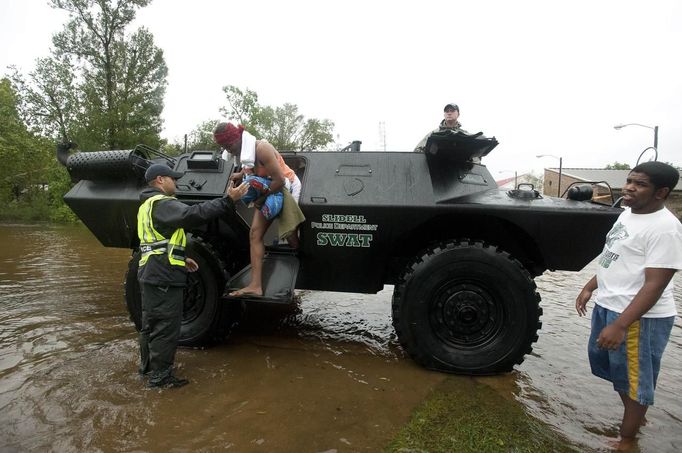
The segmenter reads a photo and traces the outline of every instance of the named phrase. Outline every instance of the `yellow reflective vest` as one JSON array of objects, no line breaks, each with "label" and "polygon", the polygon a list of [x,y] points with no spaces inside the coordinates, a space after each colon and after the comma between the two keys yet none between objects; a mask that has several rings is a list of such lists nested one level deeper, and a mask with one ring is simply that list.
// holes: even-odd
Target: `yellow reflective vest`
[{"label": "yellow reflective vest", "polygon": [[152,214],[154,203],[160,200],[167,199],[176,199],[167,195],[159,194],[149,198],[142,203],[138,211],[137,222],[137,228],[140,245],[141,258],[139,262],[140,267],[145,266],[150,255],[160,255],[165,254],[169,261],[170,265],[185,267],[185,259],[186,237],[183,227],[175,230],[170,239],[166,238],[162,235],[154,228]]}]

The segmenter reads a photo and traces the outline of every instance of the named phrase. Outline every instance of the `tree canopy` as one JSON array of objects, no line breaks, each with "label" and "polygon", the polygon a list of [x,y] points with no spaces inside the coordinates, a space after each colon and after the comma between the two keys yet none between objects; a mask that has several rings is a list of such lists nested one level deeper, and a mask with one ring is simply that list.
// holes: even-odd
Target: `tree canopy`
[{"label": "tree canopy", "polygon": [[620,163],[617,161],[613,163],[606,165],[605,169],[610,170],[627,170],[631,169],[630,165],[626,163]]},{"label": "tree canopy", "polygon": [[81,149],[127,149],[140,142],[154,147],[160,145],[161,116],[166,85],[167,68],[162,50],[155,45],[152,34],[142,26],[131,34],[126,34],[126,29],[135,17],[136,10],[149,4],[151,0],[51,0],[52,6],[67,11],[71,17],[64,29],[53,37],[53,49],[50,56],[37,60],[35,70],[25,76],[15,70],[12,77],[19,96],[19,110],[24,120],[33,128],[54,139],[79,142]]},{"label": "tree canopy", "polygon": [[18,115],[16,95],[8,79],[1,79],[0,84],[0,115],[2,119],[0,123],[0,158],[4,164],[0,167],[0,201],[4,203],[18,197],[24,177],[25,169],[29,168],[25,161],[29,150],[33,144],[31,135]]},{"label": "tree canopy", "polygon": [[[173,155],[184,151],[183,144],[167,144],[160,137],[168,69],[161,49],[156,46],[152,35],[145,27],[129,30],[138,10],[148,5],[152,0],[48,0],[53,7],[67,11],[70,17],[62,30],[54,35],[49,54],[36,59],[34,69],[26,74],[14,67],[8,77],[0,81],[0,157],[4,165],[0,168],[0,200],[9,207],[0,218],[11,218],[12,213],[31,212],[30,216],[16,216],[25,219],[73,219],[71,212],[63,203],[62,196],[72,186],[68,174],[55,160],[55,141],[76,142],[83,151],[121,149],[130,149],[140,142]],[[220,110],[233,121],[241,123],[257,137],[267,139],[279,150],[320,150],[332,144],[334,123],[327,119],[305,118],[295,104],[286,103],[281,106],[260,106],[256,92],[228,85],[223,88],[228,103]],[[188,149],[217,149],[212,133],[217,121],[205,121],[187,136]]]},{"label": "tree canopy", "polygon": [[[18,98],[9,79],[3,78],[0,82],[0,135],[0,160],[3,164],[0,168],[0,200],[4,208],[0,218],[13,213],[18,205],[22,202],[38,206],[44,211],[50,203],[55,207],[61,204],[61,193],[58,189],[60,183],[64,179],[54,174],[57,166],[55,161],[53,144],[48,140],[31,132],[20,117],[18,109]],[[38,217],[43,218],[47,216],[46,212],[41,212]]]}]

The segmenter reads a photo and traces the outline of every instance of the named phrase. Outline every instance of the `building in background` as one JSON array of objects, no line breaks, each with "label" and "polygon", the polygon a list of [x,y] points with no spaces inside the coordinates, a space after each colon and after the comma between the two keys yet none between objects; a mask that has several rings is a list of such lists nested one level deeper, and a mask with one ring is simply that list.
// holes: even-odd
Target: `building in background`
[{"label": "building in background", "polygon": [[[620,196],[628,174],[631,170],[620,170],[585,168],[562,168],[561,179],[561,193],[564,198],[567,190],[571,184],[592,183],[593,191],[593,200],[603,203],[612,204],[611,190],[613,194],[613,199],[617,200]],[[557,196],[557,185],[559,181],[559,168],[545,168],[544,175],[543,194]],[[669,197],[666,205],[678,218],[682,218],[682,178]]]}]

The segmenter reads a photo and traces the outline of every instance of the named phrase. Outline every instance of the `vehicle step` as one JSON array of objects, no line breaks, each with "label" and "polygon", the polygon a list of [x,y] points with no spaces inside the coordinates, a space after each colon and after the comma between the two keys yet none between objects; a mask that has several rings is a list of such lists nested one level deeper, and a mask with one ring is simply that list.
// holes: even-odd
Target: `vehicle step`
[{"label": "vehicle step", "polygon": [[287,252],[268,252],[263,261],[263,269],[262,284],[264,292],[263,296],[252,295],[252,294],[240,296],[229,296],[229,293],[239,289],[247,287],[251,280],[251,266],[249,265],[233,276],[228,282],[222,298],[256,301],[267,303],[275,303],[280,304],[293,302],[294,290],[299,268],[299,259],[294,255]]}]

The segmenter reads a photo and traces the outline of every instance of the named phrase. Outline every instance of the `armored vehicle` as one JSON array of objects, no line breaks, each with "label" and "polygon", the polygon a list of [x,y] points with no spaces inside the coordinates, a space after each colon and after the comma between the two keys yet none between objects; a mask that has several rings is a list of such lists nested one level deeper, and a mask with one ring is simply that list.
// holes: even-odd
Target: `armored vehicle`
[{"label": "armored vehicle", "polygon": [[[300,206],[306,218],[300,229],[301,246],[297,251],[275,243],[268,246],[264,266],[264,296],[258,301],[272,303],[291,303],[296,289],[376,294],[387,285],[394,285],[392,304],[393,323],[401,345],[416,362],[431,369],[454,373],[487,374],[509,371],[529,353],[537,337],[542,311],[534,278],[547,270],[580,270],[602,250],[604,238],[621,209],[583,201],[542,196],[534,187],[500,190],[485,165],[476,163],[497,145],[496,139],[447,131],[431,135],[424,153],[402,152],[319,152],[281,153],[302,181]],[[236,164],[212,151],[195,151],[172,157],[141,145],[132,150],[69,153],[69,145],[58,146],[58,156],[76,184],[64,197],[67,204],[105,247],[129,248],[133,252],[125,282],[125,300],[133,322],[139,330],[141,318],[140,296],[136,276],[139,258],[136,219],[145,168],[153,162],[164,163],[185,175],[177,181],[177,198],[189,205],[223,195]],[[227,297],[228,289],[243,287],[249,276],[249,208],[244,206],[202,228],[190,231],[189,255],[199,263],[199,272],[190,274],[185,296],[181,338],[182,345],[196,345],[223,339],[237,321],[243,301]]]}]

